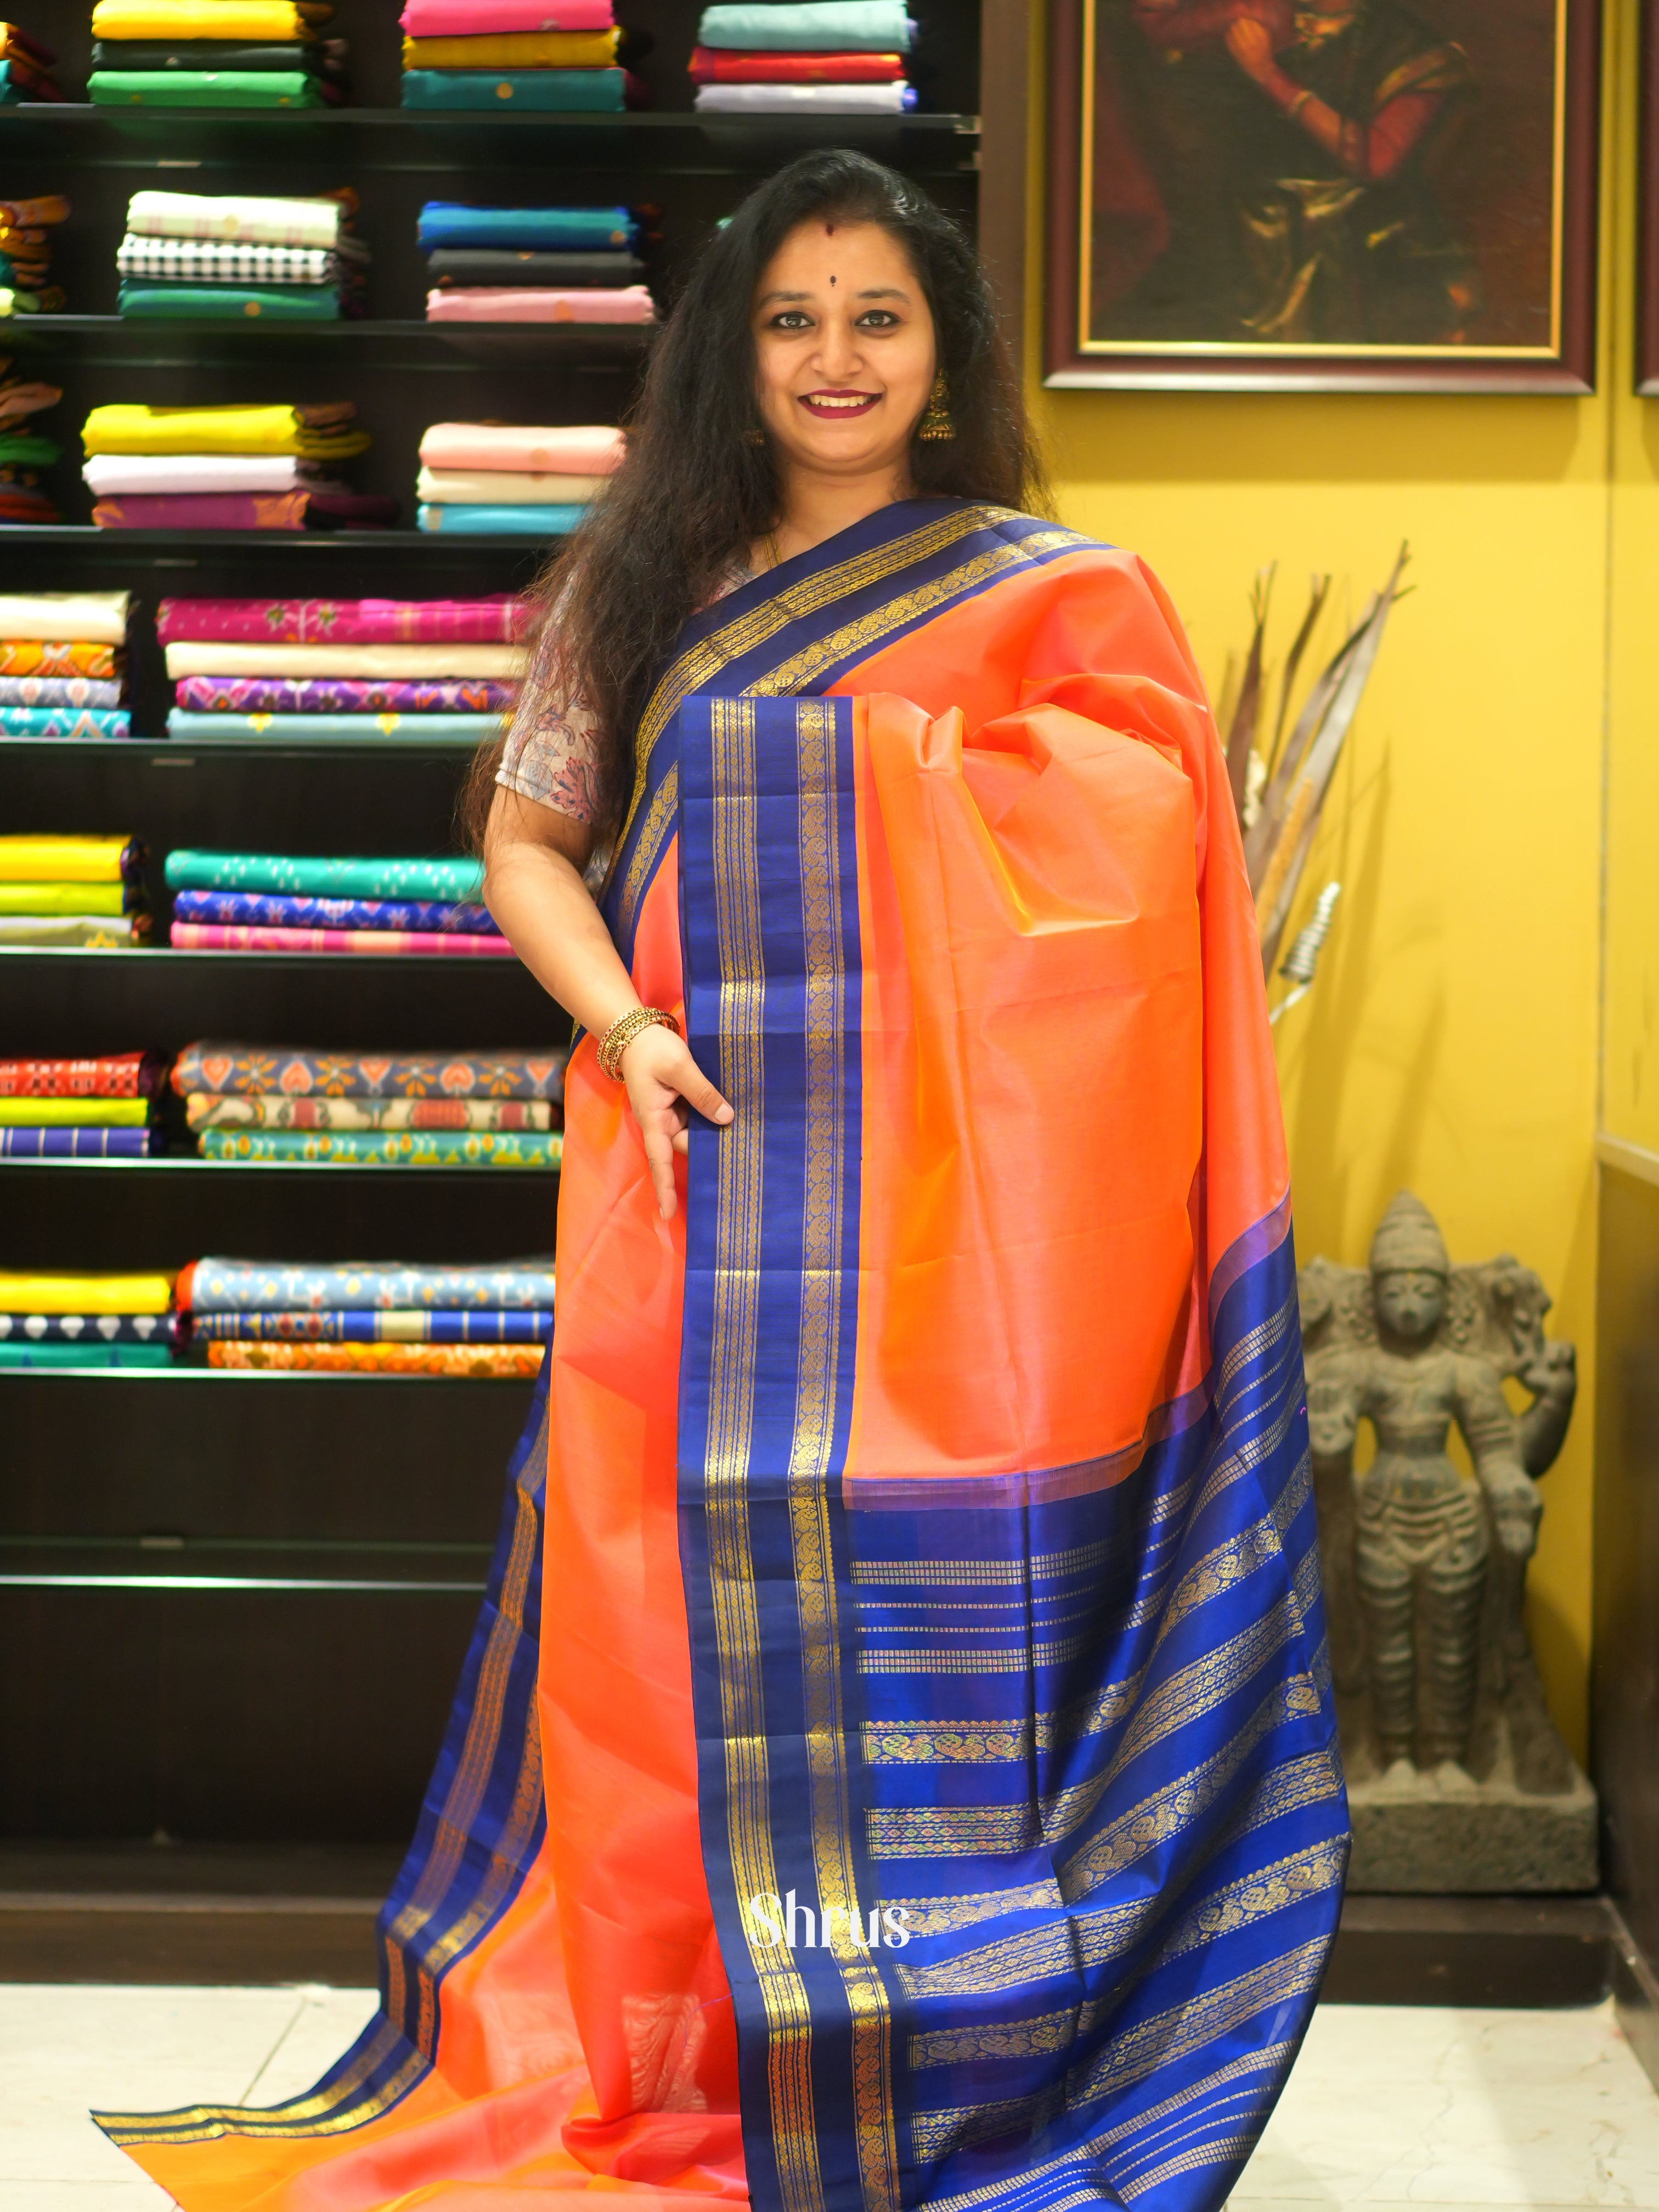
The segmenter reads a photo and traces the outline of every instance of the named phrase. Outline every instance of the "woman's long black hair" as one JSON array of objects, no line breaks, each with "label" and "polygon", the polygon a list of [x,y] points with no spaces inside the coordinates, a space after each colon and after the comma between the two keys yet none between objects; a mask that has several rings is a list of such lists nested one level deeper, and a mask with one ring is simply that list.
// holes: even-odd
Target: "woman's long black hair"
[{"label": "woman's long black hair", "polygon": [[[904,178],[853,150],[836,149],[805,154],[757,187],[702,252],[656,346],[629,429],[626,455],[592,513],[547,567],[536,588],[544,624],[559,599],[557,652],[564,679],[597,715],[605,832],[618,829],[634,783],[634,732],[685,622],[779,520],[779,487],[769,443],[752,436],[759,423],[751,305],[762,275],[788,234],[803,222],[873,222],[884,228],[907,252],[931,310],[954,434],[946,441],[912,441],[911,476],[918,495],[951,495],[1014,508],[1044,507],[1047,496],[1028,421],[974,248],[951,220]],[[501,749],[499,741],[479,753],[462,799],[461,823],[476,850],[489,810]]]}]

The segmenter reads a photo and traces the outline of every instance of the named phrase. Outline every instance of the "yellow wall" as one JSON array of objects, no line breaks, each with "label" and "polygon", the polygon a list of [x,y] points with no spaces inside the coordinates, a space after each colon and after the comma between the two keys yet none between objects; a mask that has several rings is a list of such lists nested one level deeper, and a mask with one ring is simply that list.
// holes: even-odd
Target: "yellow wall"
[{"label": "yellow wall", "polygon": [[1329,569],[1349,610],[1383,580],[1401,539],[1411,541],[1413,593],[1397,608],[1331,798],[1292,927],[1329,877],[1346,887],[1315,992],[1278,1029],[1301,1253],[1361,1263],[1379,1212],[1397,1188],[1411,1187],[1437,1212],[1455,1259],[1480,1260],[1507,1249],[1539,1270],[1557,1301],[1551,1327],[1580,1346],[1581,1407],[1561,1461],[1542,1486],[1547,1510],[1529,1595],[1532,1632],[1554,1715],[1581,1759],[1585,1749],[1590,1599],[1590,1486],[1604,741],[1610,699],[1619,720],[1643,739],[1613,753],[1612,889],[1632,915],[1609,939],[1609,1115],[1613,1128],[1659,1149],[1659,408],[1613,395],[1629,387],[1636,0],[1616,0],[1610,12],[1601,373],[1592,399],[1052,392],[1040,388],[1042,26],[1035,24],[1028,324],[1033,399],[1066,521],[1145,555],[1181,607],[1212,690],[1248,633],[1248,590],[1257,568],[1278,561],[1277,656],[1295,628],[1310,573]]}]

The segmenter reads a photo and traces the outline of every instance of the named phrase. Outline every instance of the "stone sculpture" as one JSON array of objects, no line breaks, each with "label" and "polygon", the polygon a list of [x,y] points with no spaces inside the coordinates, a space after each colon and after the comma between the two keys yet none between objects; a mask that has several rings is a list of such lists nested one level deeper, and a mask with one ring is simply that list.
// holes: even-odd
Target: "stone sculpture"
[{"label": "stone sculpture", "polygon": [[[1506,1255],[1481,1266],[1452,1267],[1434,1218],[1417,1198],[1401,1193],[1377,1228],[1368,1271],[1315,1260],[1299,1273],[1313,1467],[1333,1665],[1355,1833],[1350,1887],[1374,1891],[1514,1891],[1594,1888],[1597,1880],[1595,1793],[1561,1741],[1547,1711],[1522,1620],[1525,1576],[1542,1509],[1534,1486],[1559,1454],[1577,1393],[1573,1346],[1544,1337],[1548,1300],[1538,1275]],[[1358,1479],[1352,1458],[1360,1423],[1370,1421],[1378,1449]],[[1454,1423],[1468,1447],[1474,1480],[1461,1475],[1446,1453]],[[1531,1406],[1517,1417],[1504,1392],[1510,1377],[1532,1394]]]}]

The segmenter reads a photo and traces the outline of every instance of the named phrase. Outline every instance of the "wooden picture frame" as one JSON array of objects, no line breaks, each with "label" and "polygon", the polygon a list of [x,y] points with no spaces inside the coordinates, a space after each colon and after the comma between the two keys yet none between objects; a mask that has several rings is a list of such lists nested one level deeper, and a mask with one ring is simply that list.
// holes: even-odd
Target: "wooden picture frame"
[{"label": "wooden picture frame", "polygon": [[1635,385],[1639,396],[1659,397],[1659,0],[1642,0],[1638,100],[1638,248]]},{"label": "wooden picture frame", "polygon": [[[1601,14],[1595,0],[1050,0],[1045,380],[1050,386],[1241,391],[1585,394],[1594,391]],[[1659,153],[1650,131],[1644,179],[1644,274],[1659,280]],[[1644,286],[1643,375],[1659,379],[1659,281]],[[1658,88],[1659,0],[1646,0],[1649,76]],[[1364,94],[1345,112],[1337,84]]]}]

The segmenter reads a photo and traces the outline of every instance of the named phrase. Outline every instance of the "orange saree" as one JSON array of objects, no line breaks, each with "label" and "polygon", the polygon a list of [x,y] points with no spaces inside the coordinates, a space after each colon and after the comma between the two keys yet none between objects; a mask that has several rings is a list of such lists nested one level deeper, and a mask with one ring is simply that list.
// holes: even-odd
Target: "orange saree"
[{"label": "orange saree", "polygon": [[1223,2202],[1296,2055],[1335,1926],[1346,1846],[1310,1491],[1285,1163],[1249,894],[1203,688],[1166,602],[1134,557],[1001,510],[902,501],[722,600],[691,623],[641,726],[639,786],[604,905],[643,1000],[673,1009],[737,1113],[730,1130],[694,1127],[679,1216],[659,1220],[627,1103],[582,1042],[568,1068],[556,1333],[515,1466],[489,1596],[413,1850],[381,1919],[382,2008],[362,2039],[307,2096],[266,2112],[207,2107],[100,2122],[191,2212],[530,2212],[555,2191],[603,2190],[653,2207],[714,2196],[781,2212],[1053,2212],[1086,2203],[1204,2209]]}]

